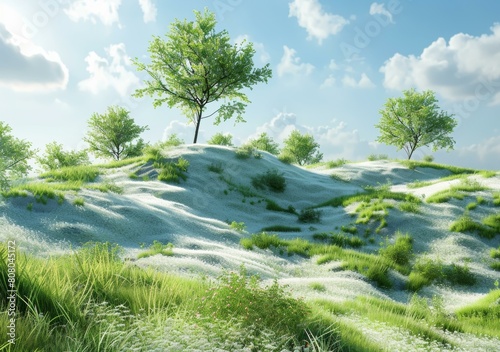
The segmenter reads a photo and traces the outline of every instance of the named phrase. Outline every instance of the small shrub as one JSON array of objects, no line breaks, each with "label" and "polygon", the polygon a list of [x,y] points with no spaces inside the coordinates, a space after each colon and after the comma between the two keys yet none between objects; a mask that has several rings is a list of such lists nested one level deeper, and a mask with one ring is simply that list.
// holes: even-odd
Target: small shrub
[{"label": "small shrub", "polygon": [[500,271],[500,261],[492,263],[491,262],[490,266],[493,270]]},{"label": "small shrub", "polygon": [[500,192],[496,193],[493,193],[493,205],[496,206],[500,206]]},{"label": "small shrub", "polygon": [[84,199],[80,197],[78,197],[74,199],[73,204],[76,206],[84,206]]},{"label": "small shrub", "polygon": [[355,236],[347,236],[343,234],[331,234],[333,235],[329,236],[329,241],[332,245],[336,245],[340,247],[347,247],[358,248],[364,245],[364,242],[359,237]]},{"label": "small shrub", "polygon": [[341,231],[355,235],[353,234],[355,234],[359,231],[358,230],[356,226],[348,226],[342,225],[341,227]]},{"label": "small shrub", "polygon": [[341,158],[334,161],[330,161],[326,163],[327,167],[330,168],[334,168],[342,166],[348,163],[348,160]]},{"label": "small shrub", "polygon": [[460,266],[462,265],[453,264],[444,268],[444,275],[447,281],[453,284],[463,285],[467,286],[471,286],[476,283],[476,279],[470,271],[469,267],[466,265]]},{"label": "small shrub", "polygon": [[404,212],[413,213],[419,213],[420,204],[412,202],[406,201],[399,205],[399,209]]},{"label": "small shrub", "polygon": [[[271,247],[277,247],[275,248],[281,247],[283,243],[281,239],[276,234],[272,234],[272,235],[265,232],[264,232],[256,234],[252,234],[250,240],[252,244],[252,248],[254,244],[257,248],[263,249],[267,249]],[[246,247],[250,246],[249,245],[248,241],[244,241],[242,241],[246,239],[243,239],[239,242],[242,244],[241,242],[245,242]]]},{"label": "small shrub", "polygon": [[440,260],[434,261],[428,258],[418,260],[409,276],[409,281],[408,288],[413,291],[417,291],[421,288],[430,284],[436,280],[441,280],[444,278],[443,271],[443,265]]},{"label": "small shrub", "polygon": [[240,222],[232,221],[230,224],[230,228],[239,232],[244,232],[246,228],[246,226],[244,222]]},{"label": "small shrub", "polygon": [[480,205],[487,203],[485,202],[487,201],[483,198],[485,197],[477,196],[476,199],[477,204]]},{"label": "small shrub", "polygon": [[283,163],[288,164],[292,164],[294,161],[295,160],[293,156],[287,154],[283,154],[283,153],[278,156],[278,160],[279,160]]},{"label": "small shrub", "polygon": [[222,173],[224,170],[223,166],[221,162],[216,163],[212,162],[208,167],[208,170],[215,173],[222,174]]},{"label": "small shrub", "polygon": [[297,214],[297,213],[294,207],[290,205],[289,204],[288,208],[284,208],[279,205],[274,201],[269,199],[265,199],[266,205],[266,209],[269,210],[273,211],[284,212],[293,214]]},{"label": "small shrub", "polygon": [[407,289],[413,292],[417,292],[418,291],[424,287],[430,285],[431,281],[421,273],[413,271],[409,274],[407,285]]},{"label": "small shrub", "polygon": [[79,165],[81,166],[65,167],[49,171],[42,174],[39,176],[42,178],[61,181],[90,182],[93,182],[100,175],[99,169],[95,166],[83,165]]},{"label": "small shrub", "polygon": [[172,256],[174,255],[173,250],[173,243],[163,244],[160,241],[154,240],[153,243],[148,250],[140,253],[139,252],[138,259],[156,255],[159,254],[166,256]]},{"label": "small shrub", "polygon": [[159,146],[163,148],[168,147],[173,147],[181,145],[185,143],[182,139],[178,137],[176,133],[169,135],[167,139],[159,144]]},{"label": "small shrub", "polygon": [[370,161],[385,160],[389,159],[388,155],[386,154],[371,154],[366,158]]},{"label": "small shrub", "polygon": [[276,169],[271,169],[273,170],[268,170],[265,174],[261,174],[252,178],[252,185],[256,188],[261,189],[265,189],[266,187],[270,190],[276,192],[284,192],[286,185],[286,180],[282,173],[281,173]]},{"label": "small shrub", "polygon": [[497,249],[491,249],[490,253],[490,257],[494,259],[500,259],[500,247]]},{"label": "small shrub", "polygon": [[308,208],[310,209],[302,209],[299,215],[298,216],[298,221],[302,223],[319,223],[321,219],[321,211],[319,210]]},{"label": "small shrub", "polygon": [[[495,235],[495,230],[487,226],[486,226],[492,218],[494,222],[494,217],[489,219],[487,218],[483,219],[484,225],[473,220],[468,214],[465,214],[459,218],[459,219],[452,223],[450,227],[450,231],[464,233],[469,231],[472,232],[476,232],[482,237],[489,238],[493,238]],[[484,221],[488,219],[488,221]]]},{"label": "small shrub", "polygon": [[179,183],[181,179],[186,180],[188,176],[184,173],[188,171],[189,162],[185,159],[181,157],[175,162],[157,163],[155,167],[160,167],[161,169],[158,176],[158,180],[166,182]]},{"label": "small shrub", "polygon": [[434,161],[434,157],[431,155],[425,155],[422,160],[425,162],[430,163],[432,163]]},{"label": "small shrub", "polygon": [[317,282],[313,282],[309,284],[309,287],[315,291],[322,292],[326,292],[326,287],[322,284]]},{"label": "small shrub", "polygon": [[380,255],[397,264],[404,266],[409,264],[413,254],[413,240],[411,236],[407,234],[403,235],[399,232],[397,232],[394,244],[390,244],[387,240],[384,246],[379,251]]},{"label": "small shrub", "polygon": [[466,210],[472,210],[476,209],[476,208],[478,204],[475,202],[470,202],[468,205],[467,203]]},{"label": "small shrub", "polygon": [[233,136],[230,134],[224,134],[219,132],[212,136],[210,140],[207,141],[207,144],[214,145],[229,146],[233,146],[232,140]]},{"label": "small shrub", "polygon": [[256,149],[249,145],[244,145],[239,147],[236,151],[236,158],[241,159],[250,159],[248,158],[253,157],[256,159],[260,159],[262,156],[262,154],[256,150]]},{"label": "small shrub", "polygon": [[500,213],[496,213],[498,214],[493,214],[484,218],[482,221],[483,224],[491,228],[496,234],[500,233]]}]

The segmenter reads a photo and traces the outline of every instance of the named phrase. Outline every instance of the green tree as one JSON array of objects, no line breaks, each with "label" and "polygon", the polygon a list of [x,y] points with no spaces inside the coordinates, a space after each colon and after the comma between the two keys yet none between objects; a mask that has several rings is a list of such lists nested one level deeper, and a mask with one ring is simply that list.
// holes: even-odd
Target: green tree
[{"label": "green tree", "polygon": [[302,135],[298,130],[294,130],[287,139],[284,140],[284,147],[281,153],[283,157],[288,157],[296,163],[300,165],[310,164],[318,162],[322,160],[323,154],[319,152],[319,144],[315,141],[313,136],[309,134]]},{"label": "green tree", "polygon": [[16,178],[26,176],[31,169],[31,167],[27,161],[35,155],[36,151],[32,149],[31,143],[18,139],[11,135],[12,130],[10,126],[0,120],[0,189],[5,189],[9,187],[9,180]]},{"label": "green tree", "polygon": [[42,157],[38,157],[37,160],[38,164],[46,171],[53,170],[63,167],[67,167],[80,165],[84,165],[91,164],[86,151],[64,151],[62,145],[55,142],[53,142],[46,145],[45,149],[45,153]]},{"label": "green tree", "polygon": [[[246,106],[250,101],[242,91],[260,82],[267,82],[273,73],[268,64],[261,68],[254,68],[253,57],[255,53],[252,43],[243,42],[231,45],[229,33],[224,30],[220,32],[215,31],[216,23],[215,14],[205,9],[204,13],[195,11],[196,21],[192,22],[175,20],[172,24],[165,40],[155,35],[148,48],[152,62],[148,64],[141,63],[137,58],[133,61],[139,71],[146,71],[152,79],[145,81],[145,87],[136,90],[134,97],[155,96],[153,104],[155,108],[165,103],[171,108],[178,107],[195,126],[194,144],[197,140],[201,120],[216,115],[214,124],[218,124],[236,115],[236,122],[244,122],[243,116]],[[212,113],[205,114],[208,104],[223,101]]]},{"label": "green tree", "polygon": [[457,121],[453,118],[453,114],[449,114],[440,110],[433,92],[429,90],[419,93],[414,89],[403,91],[404,96],[396,98],[389,98],[386,103],[384,109],[380,110],[381,118],[380,122],[375,126],[379,129],[381,134],[376,141],[395,146],[400,150],[404,149],[407,154],[409,160],[412,156],[414,151],[419,147],[432,145],[434,151],[445,148],[449,150],[453,148],[455,141],[449,136],[457,125]]},{"label": "green tree", "polygon": [[115,106],[110,106],[105,114],[94,113],[91,117],[88,122],[89,131],[84,139],[89,145],[89,150],[97,156],[107,158],[111,157],[116,160],[142,155],[142,152],[145,145],[143,140],[138,138],[142,132],[148,129],[148,126],[139,126],[135,124],[134,119],[129,116],[129,111],[121,107]]},{"label": "green tree", "polygon": [[224,134],[219,132],[212,136],[210,140],[207,141],[208,144],[215,145],[229,146],[233,146],[232,140],[233,136],[230,134]]},{"label": "green tree", "polygon": [[185,143],[184,140],[179,137],[178,136],[176,133],[172,133],[174,134],[170,134],[166,140],[160,143],[160,144],[162,147],[177,146],[181,145]]},{"label": "green tree", "polygon": [[250,140],[248,144],[253,147],[259,150],[266,151],[274,155],[278,155],[280,151],[279,148],[279,144],[275,142],[272,138],[267,135],[267,133],[263,132],[255,139]]}]

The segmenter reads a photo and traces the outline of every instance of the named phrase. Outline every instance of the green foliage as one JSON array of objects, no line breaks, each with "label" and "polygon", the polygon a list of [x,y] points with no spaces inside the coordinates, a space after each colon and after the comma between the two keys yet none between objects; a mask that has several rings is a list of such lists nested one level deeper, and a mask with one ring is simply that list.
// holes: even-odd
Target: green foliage
[{"label": "green foliage", "polygon": [[493,205],[498,206],[500,206],[500,192],[497,192],[493,193]]},{"label": "green foliage", "polygon": [[42,178],[60,181],[90,182],[93,182],[100,174],[98,167],[89,165],[79,165],[81,166],[65,167],[61,168],[52,170],[44,173],[39,176]]},{"label": "green foliage", "polygon": [[466,178],[463,178],[459,184],[451,186],[450,189],[441,191],[430,196],[425,200],[429,203],[440,203],[449,201],[452,198],[461,199],[465,196],[463,192],[473,192],[482,191],[487,189],[487,187],[483,186],[477,181]]},{"label": "green foliage", "polygon": [[386,258],[401,266],[408,266],[413,256],[413,240],[411,236],[407,234],[404,235],[397,231],[394,243],[392,245],[387,238],[383,247],[379,249],[379,253],[381,256]]},{"label": "green foliage", "polygon": [[250,157],[254,157],[255,159],[259,159],[263,156],[256,149],[249,145],[244,145],[239,147],[238,147],[236,151],[236,158],[241,159],[249,159]]},{"label": "green foliage", "polygon": [[280,239],[278,235],[274,234],[269,234],[265,232],[260,233],[251,235],[250,239],[245,239],[248,241],[241,241],[242,245],[247,249],[251,249],[255,246],[261,249],[267,249],[271,247],[275,247],[277,248],[283,245],[284,242]]},{"label": "green foliage", "polygon": [[179,157],[176,161],[172,161],[164,162],[163,161],[155,163],[154,167],[160,168],[160,171],[158,175],[158,180],[163,181],[169,183],[180,183],[180,179],[187,181],[187,175],[185,174],[187,171],[189,166],[189,162],[185,159],[183,157]]},{"label": "green foliage", "polygon": [[264,189],[268,188],[270,191],[277,192],[284,192],[286,188],[286,180],[282,173],[280,173],[276,168],[271,170],[267,170],[266,173],[260,174],[252,178],[252,184],[255,188],[260,189]]},{"label": "green foliage", "polygon": [[56,170],[65,167],[69,167],[83,165],[87,165],[91,163],[85,150],[81,151],[64,151],[62,145],[55,142],[53,142],[46,145],[45,152],[44,156],[37,158],[38,164],[46,171]]},{"label": "green foliage", "polygon": [[229,146],[233,146],[232,140],[233,136],[231,134],[227,134],[221,133],[219,132],[212,136],[207,142],[207,144],[214,145]]},{"label": "green foliage", "polygon": [[230,228],[239,232],[244,232],[246,228],[246,226],[244,222],[240,222],[232,221],[230,224]]},{"label": "green foliage", "polygon": [[454,263],[444,268],[444,275],[447,281],[453,284],[461,285],[470,286],[474,285],[476,283],[476,279],[472,273],[471,273],[469,268],[467,264],[463,265],[459,265]]},{"label": "green foliage", "polygon": [[428,90],[418,94],[415,89],[403,91],[404,97],[396,98],[389,98],[385,105],[385,109],[379,110],[382,116],[380,121],[376,126],[380,131],[381,134],[376,141],[386,144],[396,146],[398,150],[404,149],[410,161],[415,150],[420,147],[432,145],[434,151],[445,148],[448,149],[453,149],[455,142],[450,135],[457,124],[457,122],[452,115],[440,110],[433,92]]},{"label": "green foliage", "polygon": [[95,165],[96,167],[106,169],[110,169],[119,168],[130,165],[138,163],[144,163],[145,159],[143,155],[140,156],[134,157],[133,157],[125,159],[112,161],[107,163]]},{"label": "green foliage", "polygon": [[181,145],[185,143],[181,138],[180,139],[176,133],[174,133],[167,136],[169,137],[158,146],[163,147],[173,147]]},{"label": "green foliage", "polygon": [[154,240],[152,244],[149,248],[149,249],[145,251],[138,254],[138,259],[153,256],[159,254],[163,255],[164,256],[172,256],[174,255],[173,250],[173,244],[171,243],[164,244],[159,241],[155,240]]},{"label": "green foliage", "polygon": [[302,223],[318,223],[321,221],[321,217],[322,211],[310,208],[309,208],[307,209],[302,209],[299,215],[298,216],[298,221]]},{"label": "green foliage", "polygon": [[273,225],[271,226],[265,227],[260,231],[263,232],[300,232],[302,231],[300,227],[293,227],[282,225]]},{"label": "green foliage", "polygon": [[[226,31],[216,32],[216,15],[205,9],[204,13],[194,11],[196,20],[192,22],[176,20],[172,23],[165,39],[159,36],[153,36],[148,49],[152,62],[148,64],[141,63],[137,58],[133,61],[139,71],[147,72],[152,79],[145,81],[145,87],[136,90],[134,97],[154,96],[153,106],[157,107],[165,103],[171,108],[178,107],[195,125],[194,143],[196,143],[200,124],[202,119],[216,114],[215,125],[236,115],[236,122],[243,122],[243,115],[249,99],[242,91],[260,82],[267,82],[272,75],[269,64],[261,68],[254,68],[253,57],[255,53],[252,43],[243,42],[232,45],[230,36]],[[216,111],[206,115],[204,114],[209,103],[223,101]]]},{"label": "green foliage", "polygon": [[[450,231],[457,232],[463,232],[461,233],[470,232],[476,232],[482,237],[488,238],[492,238],[495,236],[495,232],[500,232],[500,229],[496,231],[494,227],[487,226],[489,221],[495,220],[494,216],[486,221],[485,225],[475,221],[466,213],[450,225]],[[485,222],[486,218],[482,221]],[[489,225],[495,225],[493,223]]]},{"label": "green foliage", "polygon": [[278,160],[285,164],[292,164],[294,161],[294,157],[293,157],[290,155],[286,155],[282,153],[280,155],[279,153]]},{"label": "green foliage", "polygon": [[491,249],[490,253],[490,257],[494,259],[500,259],[500,247],[497,249]]},{"label": "green foliage", "polygon": [[326,286],[318,282],[313,282],[309,284],[309,287],[315,291],[322,292],[326,292]]},{"label": "green foliage", "polygon": [[389,158],[387,154],[371,154],[367,157],[368,161],[386,160],[390,159]]},{"label": "green foliage", "polygon": [[496,213],[498,214],[493,214],[486,217],[482,220],[482,223],[492,229],[496,234],[500,233],[500,213]]},{"label": "green foliage", "polygon": [[80,190],[82,186],[81,182],[50,183],[41,182],[32,182],[19,185],[10,189],[2,194],[5,197],[10,197],[27,196],[26,192],[32,193],[38,203],[47,204],[48,200],[51,199],[57,200],[60,204],[65,200],[64,192],[69,191],[76,191]]},{"label": "green foliage", "polygon": [[341,227],[341,231],[352,234],[356,234],[358,231],[357,227],[353,225],[349,226],[342,225]]},{"label": "green foliage", "polygon": [[[477,170],[449,165],[439,164],[422,161],[405,160],[400,161],[400,163],[405,166],[412,170],[418,167],[425,168],[432,168],[440,170],[446,170],[451,172],[451,173],[456,175],[471,174],[477,173]],[[445,177],[440,180],[446,179]]]},{"label": "green foliage", "polygon": [[412,195],[401,192],[392,192],[387,189],[383,188],[369,188],[366,192],[343,196],[333,198],[316,206],[321,207],[328,206],[337,207],[341,206],[345,207],[352,204],[359,202],[365,202],[370,203],[374,199],[390,199],[400,201],[404,201],[411,202],[416,204],[420,204],[421,200],[417,197]]},{"label": "green foliage", "polygon": [[11,135],[12,130],[9,125],[1,121],[0,122],[0,190],[8,189],[10,180],[26,176],[31,169],[31,167],[28,161],[37,153],[32,148],[32,144],[26,141],[18,139]]},{"label": "green foliage", "polygon": [[407,287],[409,290],[414,292],[419,290],[423,287],[429,285],[434,281],[443,279],[443,265],[440,260],[434,261],[430,259],[426,258],[422,258],[417,261],[413,268],[413,269],[408,278],[408,285]]},{"label": "green foliage", "polygon": [[222,174],[224,170],[223,164],[220,162],[216,163],[212,162],[208,167],[208,170],[215,173]]},{"label": "green foliage", "polygon": [[86,188],[94,190],[97,190],[103,193],[112,192],[118,194],[123,194],[124,191],[123,188],[111,182],[105,182],[103,183],[99,183],[95,184],[85,185],[85,189]]},{"label": "green foliage", "polygon": [[301,330],[300,326],[309,314],[309,309],[299,300],[290,297],[280,285],[275,281],[272,285],[262,288],[256,276],[248,277],[246,271],[243,266],[239,273],[231,272],[226,272],[218,278],[218,283],[207,290],[198,308],[199,312],[216,320],[221,320],[239,319],[247,327],[256,326],[260,329],[269,329],[285,336],[298,334]]},{"label": "green foliage", "polygon": [[410,201],[405,201],[399,205],[399,209],[404,212],[413,213],[418,213],[420,212],[419,207],[420,209],[420,203],[418,203]]},{"label": "green foliage", "polygon": [[422,160],[425,162],[430,163],[432,163],[434,161],[434,157],[431,155],[425,155]]},{"label": "green foliage", "polygon": [[258,150],[265,151],[270,153],[274,155],[278,155],[280,151],[278,143],[275,143],[273,139],[266,134],[268,133],[263,132],[255,139],[250,140],[247,144]]},{"label": "green foliage", "polygon": [[332,245],[335,245],[342,248],[347,247],[358,248],[364,245],[363,240],[356,236],[350,236],[345,234],[339,233],[335,233],[332,232],[328,233],[317,233],[312,235],[315,240],[320,240],[328,243]]},{"label": "green foliage", "polygon": [[328,168],[333,168],[340,167],[348,163],[348,160],[341,158],[338,159],[334,161],[328,161],[326,164]]},{"label": "green foliage", "polygon": [[88,122],[89,131],[84,139],[89,145],[89,150],[98,157],[111,158],[115,160],[119,160],[142,155],[143,150],[145,146],[142,139],[138,139],[141,133],[149,128],[146,126],[142,127],[135,124],[134,119],[129,116],[129,111],[119,106],[110,106],[104,114],[94,113],[91,117]]},{"label": "green foliage", "polygon": [[269,210],[273,211],[284,212],[292,214],[297,214],[296,210],[293,206],[289,205],[288,208],[284,208],[282,207],[274,201],[270,199],[265,199],[266,205],[266,209]]},{"label": "green foliage", "polygon": [[319,144],[315,141],[313,136],[309,134],[302,135],[299,131],[295,130],[291,132],[288,138],[284,140],[284,147],[281,153],[284,159],[291,158],[295,164],[296,163],[300,165],[311,164],[316,163],[321,161],[323,157],[323,154],[319,152]]},{"label": "green foliage", "polygon": [[83,207],[85,202],[84,198],[80,197],[76,197],[73,201],[73,203],[75,206],[79,206]]}]

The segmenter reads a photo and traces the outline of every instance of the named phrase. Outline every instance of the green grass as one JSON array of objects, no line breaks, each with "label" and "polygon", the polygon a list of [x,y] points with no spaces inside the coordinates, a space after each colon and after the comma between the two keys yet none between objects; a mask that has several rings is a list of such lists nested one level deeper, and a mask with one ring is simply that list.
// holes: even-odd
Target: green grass
[{"label": "green grass", "polygon": [[39,177],[51,180],[62,181],[87,182],[94,182],[99,175],[100,174],[98,166],[81,165],[83,166],[66,167],[43,173]]},{"label": "green grass", "polygon": [[137,157],[127,158],[122,160],[114,161],[108,163],[95,165],[96,167],[100,168],[109,169],[118,168],[134,164],[137,164],[146,162],[146,158],[143,156],[139,156]]},{"label": "green grass", "polygon": [[80,197],[76,197],[73,201],[73,203],[76,207],[77,206],[83,207],[85,202],[84,198]]},{"label": "green grass", "polygon": [[370,154],[369,156],[368,154],[367,160],[370,161],[386,160],[390,159],[389,158],[387,154]]},{"label": "green grass", "polygon": [[239,232],[244,232],[246,228],[246,226],[244,222],[239,222],[233,221],[229,224],[230,226],[230,228]]},{"label": "green grass", "polygon": [[260,159],[262,158],[262,154],[256,149],[249,145],[245,145],[238,147],[235,153],[236,158],[243,160],[253,157],[256,159]]},{"label": "green grass", "polygon": [[478,205],[476,202],[471,202],[467,204],[466,209],[467,210],[469,211],[472,210],[476,209]]},{"label": "green grass", "polygon": [[486,238],[492,238],[500,232],[500,215],[492,215],[485,218],[482,223],[475,221],[466,213],[450,225],[450,231],[463,233],[470,232],[476,232],[480,236]]},{"label": "green grass", "polygon": [[491,249],[490,253],[490,257],[494,259],[500,259],[500,247],[497,249]]},{"label": "green grass", "polygon": [[253,186],[258,189],[265,190],[266,188],[271,191],[281,193],[285,191],[286,187],[286,180],[282,173],[280,173],[276,168],[271,170],[267,170],[265,173],[252,177],[251,180]]},{"label": "green grass", "polygon": [[497,192],[493,193],[493,205],[496,206],[500,206],[500,192]]},{"label": "green grass", "polygon": [[149,249],[138,254],[138,258],[144,258],[160,254],[164,256],[172,256],[174,255],[173,250],[173,244],[171,243],[164,244],[159,241],[155,240],[154,240],[152,244],[149,248]]},{"label": "green grass", "polygon": [[124,192],[123,188],[113,183],[107,182],[103,182],[105,183],[88,184],[84,186],[86,188],[92,190],[97,190],[103,193],[106,193],[110,192],[118,194],[122,194]]},{"label": "green grass", "polygon": [[216,163],[213,162],[208,166],[208,170],[215,173],[222,174],[224,170],[223,164],[220,162]]},{"label": "green grass", "polygon": [[158,180],[169,183],[180,183],[181,179],[185,181],[188,179],[186,173],[188,169],[189,165],[188,161],[182,157],[181,157],[174,161],[163,161],[154,163],[154,167],[160,169],[158,176]]},{"label": "green grass", "polygon": [[341,247],[347,247],[358,248],[364,245],[364,241],[357,236],[351,236],[341,233],[335,233],[332,232],[328,233],[319,233],[313,234],[313,239],[317,240]]},{"label": "green grass", "polygon": [[266,209],[268,210],[280,212],[283,212],[297,215],[297,213],[294,207],[290,205],[288,208],[284,208],[282,207],[274,201],[270,199],[265,199],[266,205]]},{"label": "green grass", "polygon": [[[298,344],[307,338],[306,330],[316,336],[329,327],[313,319],[309,305],[299,299],[292,298],[286,289],[276,282],[267,286],[262,285],[257,277],[248,275],[243,267],[239,273],[225,272],[215,280],[188,279],[151,269],[143,269],[121,260],[121,248],[107,243],[87,244],[74,254],[41,259],[18,253],[16,282],[18,295],[16,321],[16,343],[9,351],[99,351],[116,352],[126,350],[185,350],[189,347],[198,350],[215,347],[230,351],[232,346],[260,350],[267,350],[266,346],[273,346],[272,350],[290,349],[292,344]],[[8,325],[7,300],[0,301],[0,346],[4,346],[8,338],[6,331]],[[7,283],[7,247],[0,245],[0,282]],[[2,283],[0,291],[1,296],[8,297],[7,286]]]},{"label": "green grass", "polygon": [[369,202],[374,199],[390,199],[398,201],[409,201],[418,204],[422,201],[418,197],[408,194],[400,192],[392,192],[388,190],[384,189],[370,189],[366,191],[366,192],[343,196],[333,198],[316,206],[317,207],[323,207],[328,206],[337,207],[341,206],[345,207],[352,204],[359,202]]},{"label": "green grass", "polygon": [[418,167],[425,168],[432,168],[436,169],[447,170],[454,174],[473,174],[478,172],[478,170],[473,169],[454,166],[449,165],[439,164],[432,162],[421,161],[407,160],[399,161],[399,162],[410,169],[414,169]]},{"label": "green grass", "polygon": [[379,253],[381,256],[399,265],[404,266],[408,266],[413,256],[413,241],[412,237],[408,234],[403,234],[396,231],[394,243],[390,243],[387,238],[382,248],[380,248]]},{"label": "green grass", "polygon": [[298,215],[298,221],[302,223],[319,223],[321,220],[321,216],[322,212],[321,211],[316,209],[309,208],[307,209],[302,209],[300,213]]},{"label": "green grass", "polygon": [[482,185],[477,181],[464,178],[459,184],[451,186],[449,189],[438,192],[426,198],[427,203],[441,203],[446,202],[453,198],[461,200],[465,197],[465,192],[475,192],[487,190],[488,188]]},{"label": "green grass", "polygon": [[77,191],[81,189],[82,185],[81,181],[71,181],[73,182],[57,183],[35,182],[27,183],[13,187],[8,191],[1,193],[5,198],[22,196],[25,197],[30,193],[34,196],[37,202],[45,204],[51,199],[57,200],[60,204],[64,201],[65,197],[64,193],[68,191]]}]

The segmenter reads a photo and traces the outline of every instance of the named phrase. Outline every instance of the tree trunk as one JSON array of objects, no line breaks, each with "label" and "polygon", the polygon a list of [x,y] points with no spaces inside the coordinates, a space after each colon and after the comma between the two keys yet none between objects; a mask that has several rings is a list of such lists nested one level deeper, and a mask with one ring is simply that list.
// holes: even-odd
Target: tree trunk
[{"label": "tree trunk", "polygon": [[197,117],[196,122],[195,134],[194,137],[193,144],[196,144],[197,142],[198,135],[199,131],[199,129],[201,122],[201,112],[200,112]]}]

